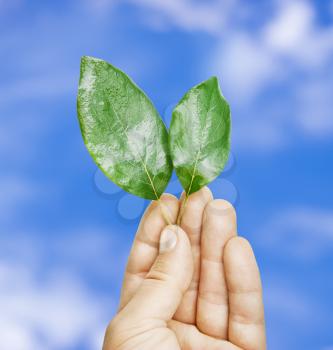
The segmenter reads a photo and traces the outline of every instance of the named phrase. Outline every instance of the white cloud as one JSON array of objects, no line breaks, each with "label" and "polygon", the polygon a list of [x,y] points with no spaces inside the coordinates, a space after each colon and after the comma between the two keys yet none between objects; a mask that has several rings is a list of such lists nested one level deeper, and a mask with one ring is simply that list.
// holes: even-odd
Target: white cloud
[{"label": "white cloud", "polygon": [[[298,64],[313,65],[322,64],[333,51],[333,27],[321,28],[316,23],[316,14],[313,6],[310,2],[303,0],[269,2],[273,10],[273,16],[256,32],[252,30],[248,31],[250,39],[254,40],[253,45],[249,46],[248,39],[245,43],[243,54],[233,56],[240,61],[245,60],[248,54],[254,68],[263,63],[263,72],[267,70],[267,55],[285,55],[296,60]],[[169,1],[157,0],[127,0],[127,2],[143,8],[145,12],[145,20],[148,25],[153,24],[154,29],[169,28],[177,28],[187,31],[201,31],[222,38],[221,46],[225,46],[225,37],[231,42],[244,31],[240,29],[247,21],[251,22],[258,15],[257,11],[253,11],[250,4],[244,1],[234,0],[222,1],[218,0],[198,3],[192,0],[173,0]],[[100,0],[96,4],[104,9],[113,7],[118,3],[105,0]],[[91,1],[91,6],[95,8],[96,2]],[[261,70],[257,70],[261,75]],[[247,66],[251,68],[252,64]]]},{"label": "white cloud", "polygon": [[301,86],[299,86],[296,92],[296,100],[299,107],[295,115],[296,119],[303,130],[308,134],[315,136],[320,136],[320,137],[332,135],[333,129],[333,102],[332,98],[333,84],[333,78],[329,75],[321,79],[317,77],[312,78]]},{"label": "white cloud", "polygon": [[[0,292],[1,296],[0,303],[0,337],[8,350],[28,350],[70,348],[82,341],[92,344],[96,343],[96,334],[100,334],[106,323],[106,314],[108,299],[98,298],[90,292],[84,284],[74,276],[63,271],[52,277],[41,282],[30,268],[26,266],[17,266],[0,262]],[[100,344],[103,339],[99,339]]]},{"label": "white cloud", "polygon": [[[266,17],[261,25],[248,30],[248,24],[258,16],[257,12],[251,11],[251,6],[244,1],[231,1],[224,4],[219,0],[199,5],[193,1],[169,1],[134,0],[130,2],[154,13],[152,17],[145,12],[146,23],[151,17],[157,28],[177,28],[187,31],[199,31],[213,35],[217,40],[217,46],[205,68],[207,76],[216,73],[220,76],[223,90],[234,106],[243,106],[242,120],[237,120],[236,114],[234,125],[235,146],[259,150],[272,151],[292,143],[290,132],[286,132],[286,128],[310,136],[325,138],[333,134],[332,102],[330,97],[332,89],[332,76],[323,78],[333,60],[333,26],[320,26],[314,4],[304,0],[269,2],[273,15]],[[266,108],[254,116],[253,106],[262,103],[257,99],[268,90],[276,87],[283,88],[289,93],[286,100],[277,94],[269,97],[277,110]],[[289,110],[285,109],[283,105],[288,105]]]},{"label": "white cloud", "polygon": [[75,270],[83,272],[92,272],[95,277],[103,280],[120,281],[123,268],[120,267],[125,267],[127,256],[126,252],[119,250],[119,244],[115,234],[111,234],[109,230],[100,228],[86,227],[86,228],[71,230],[67,233],[63,234],[61,239],[56,239],[48,244],[52,246],[48,249],[54,254],[56,262],[61,260],[63,265],[72,266]]},{"label": "white cloud", "polygon": [[314,12],[312,6],[306,2],[300,1],[293,1],[289,2],[283,2],[280,10],[277,14],[264,30],[264,38],[267,45],[278,52],[287,52],[294,51],[296,47],[304,41],[310,32],[314,18]]},{"label": "white cloud", "polygon": [[220,77],[223,89],[227,91],[229,96],[245,101],[250,100],[267,85],[281,78],[281,70],[279,63],[267,48],[262,45],[256,38],[246,33],[235,33],[223,40],[220,48],[213,59],[212,66]]},{"label": "white cloud", "polygon": [[[215,0],[207,2],[202,2],[198,3],[190,0],[171,0],[167,1],[159,0],[126,0],[127,3],[135,5],[144,10],[144,20],[146,24],[158,30],[173,28],[179,28],[188,31],[202,31],[214,35],[218,34],[225,25],[230,13],[236,9],[237,0],[229,0],[225,1]],[[118,2],[103,0],[94,1],[88,0],[85,3],[94,11],[101,14],[109,11],[114,8],[116,4],[121,4]]]},{"label": "white cloud", "polygon": [[305,1],[292,1],[290,2],[282,2],[276,16],[266,26],[263,31],[263,39],[266,46],[276,54],[288,57],[294,60],[296,64],[302,65],[306,68],[314,68],[320,66],[325,63],[328,59],[332,57],[333,49],[333,27],[321,28],[316,24],[316,14],[312,4]]},{"label": "white cloud", "polygon": [[6,344],[6,348],[9,350],[42,350],[43,348],[41,343],[33,336],[32,332],[27,329],[24,325],[22,325],[18,322],[12,322],[8,319],[9,320],[3,320],[1,316],[0,321],[0,333],[2,344]]},{"label": "white cloud", "polygon": [[[288,79],[292,78],[296,71],[302,67],[307,72],[312,69],[318,69],[333,57],[333,28],[321,28],[316,25],[314,9],[310,4],[304,1],[296,1],[292,2],[282,2],[275,12],[275,16],[257,31],[248,31],[240,30],[236,27],[233,27],[221,37],[220,44],[211,63],[214,68],[219,71],[222,79],[231,93],[235,93],[239,99],[254,97],[268,85],[272,86],[278,81],[283,81],[287,84]],[[285,59],[292,60],[289,62]]]},{"label": "white cloud", "polygon": [[221,3],[217,1],[206,4],[204,3],[196,4],[187,0],[172,0],[168,1],[158,0],[132,0],[132,2],[155,12],[155,14],[162,15],[161,20],[169,21],[174,25],[183,29],[192,31],[193,29],[215,34],[220,29],[223,24],[222,11]]},{"label": "white cloud", "polygon": [[[7,350],[39,350],[46,349],[55,350],[66,348],[73,348],[84,342],[90,349],[100,349],[105,329],[116,308],[116,301],[112,299],[112,295],[95,287],[89,280],[92,275],[94,281],[120,281],[120,275],[119,263],[123,258],[117,249],[112,235],[98,227],[90,230],[72,230],[66,234],[63,232],[46,237],[42,234],[31,233],[1,232],[0,239],[0,308],[0,337]],[[110,289],[114,293],[114,286]]]},{"label": "white cloud", "polygon": [[[210,75],[218,71],[224,93],[237,111],[234,117],[234,134],[235,146],[241,148],[270,151],[278,149],[292,143],[289,130],[304,134],[309,137],[326,138],[333,134],[333,120],[332,116],[333,102],[330,96],[333,88],[333,79],[332,74],[328,73],[333,62],[333,26],[321,27],[317,22],[317,16],[314,6],[309,2],[300,0],[276,2],[272,17],[257,29],[245,31],[237,26],[231,26],[220,38],[218,46],[206,68]],[[262,95],[270,104],[275,107],[264,106]],[[266,91],[273,91],[278,88],[266,98]],[[276,92],[283,88],[284,95]]]},{"label": "white cloud", "polygon": [[273,217],[263,226],[258,235],[258,244],[268,251],[281,257],[291,258],[295,258],[303,260],[316,259],[330,253],[333,247],[333,212],[321,210],[313,208],[293,208],[282,212]]},{"label": "white cloud", "polygon": [[[276,150],[293,141],[286,129],[312,137],[328,138],[333,134],[333,124],[331,114],[333,103],[330,97],[332,76],[324,77],[333,59],[333,25],[321,26],[314,5],[310,2],[303,0],[268,2],[268,16],[258,15],[257,6],[241,0],[198,2],[191,0],[126,0],[126,4],[133,6],[146,24],[158,30],[174,28],[189,32],[199,31],[210,35],[217,43],[209,61],[203,63],[206,75],[219,74],[222,88],[227,98],[231,100],[233,108],[241,106],[245,112],[234,116],[234,132],[235,146],[257,150]],[[37,19],[28,31],[28,38],[41,38],[41,42],[31,39],[23,60],[10,50],[14,45],[25,48],[25,42],[20,39],[27,36],[19,28],[16,33],[8,32],[3,38],[6,53],[13,56],[13,61],[18,70],[29,73],[18,80],[0,85],[0,98],[1,106],[21,106],[21,102],[31,99],[48,99],[68,96],[76,90],[77,74],[74,63],[69,62],[67,58],[72,50],[77,50],[77,46],[59,41],[59,29],[63,35],[75,28],[81,28],[79,20],[73,27],[73,14],[59,16],[43,16]],[[283,88],[290,99],[286,102],[275,92],[266,98],[276,103],[280,98],[279,118],[270,116],[276,111],[265,109],[256,114],[252,113],[254,105],[261,103],[257,98],[276,87]],[[92,14],[101,14],[108,20],[123,3],[119,1],[97,0],[85,0],[84,5],[73,10],[80,11],[88,6]],[[25,154],[36,144],[36,137],[30,137],[28,142],[19,142],[13,143],[10,136],[14,133],[0,130],[0,150],[12,149]],[[144,55],[138,50],[136,63],[124,57],[118,59],[126,70],[146,75],[155,70],[150,67],[142,67],[142,62],[149,62],[149,65],[156,64],[151,60],[145,60]],[[95,35],[80,36],[84,38],[101,38],[99,28],[106,28],[101,24]],[[49,70],[50,62],[58,67],[56,73],[50,74]],[[20,133],[28,133],[15,121]],[[284,110],[282,105],[288,103],[289,113]],[[58,57],[55,65],[54,57]],[[255,130],[263,130],[261,134]]]},{"label": "white cloud", "polygon": [[7,103],[18,102],[22,103],[26,100],[33,99],[42,100],[46,98],[56,98],[71,95],[76,91],[76,82],[77,74],[73,74],[73,72],[62,72],[62,74],[37,76],[13,82],[0,86],[0,102],[2,106]]},{"label": "white cloud", "polygon": [[37,231],[27,231],[7,230],[3,228],[0,231],[0,254],[7,262],[25,265],[26,264],[36,272],[41,271],[45,262],[48,260],[49,276],[57,275],[58,271],[64,271],[67,269],[79,275],[93,275],[95,280],[105,281],[106,280],[120,282],[122,270],[120,266],[125,267],[127,256],[126,252],[119,250],[119,242],[115,236],[106,229],[98,227],[83,227],[62,231],[55,231],[49,230],[47,235]]}]

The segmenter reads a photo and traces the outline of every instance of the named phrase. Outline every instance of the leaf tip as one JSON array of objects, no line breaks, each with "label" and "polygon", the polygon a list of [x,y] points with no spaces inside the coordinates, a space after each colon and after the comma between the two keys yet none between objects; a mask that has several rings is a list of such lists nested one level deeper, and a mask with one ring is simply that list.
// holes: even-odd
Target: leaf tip
[{"label": "leaf tip", "polygon": [[83,55],[85,56],[81,56],[81,61],[80,59],[81,66],[87,63],[91,57],[89,56]]},{"label": "leaf tip", "polygon": [[215,82],[218,82],[218,77],[214,75],[215,76],[212,76],[208,79],[213,81]]},{"label": "leaf tip", "polygon": [[206,82],[216,86],[217,87],[219,87],[219,81],[217,76],[211,76]]},{"label": "leaf tip", "polygon": [[84,55],[82,56],[81,57],[81,65],[83,65],[94,62],[95,63],[100,62],[104,62],[103,60],[92,56]]},{"label": "leaf tip", "polygon": [[229,106],[229,105],[222,91],[219,80],[217,76],[212,76],[212,77],[207,80],[207,81],[211,81],[215,86],[224,100],[227,105]]}]

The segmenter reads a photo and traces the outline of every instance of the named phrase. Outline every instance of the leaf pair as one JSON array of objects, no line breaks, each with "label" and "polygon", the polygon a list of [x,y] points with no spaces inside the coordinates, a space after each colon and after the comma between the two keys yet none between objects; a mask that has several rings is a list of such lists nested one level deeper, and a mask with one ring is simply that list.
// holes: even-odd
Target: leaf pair
[{"label": "leaf pair", "polygon": [[128,192],[147,199],[159,199],[167,186],[174,166],[177,175],[187,195],[197,191],[218,176],[227,161],[230,145],[230,110],[228,104],[222,95],[216,77],[211,78],[188,91],[173,111],[169,135],[163,122],[152,103],[140,88],[124,73],[105,61],[91,57],[84,56],[81,61],[81,70],[77,103],[79,120],[83,138],[89,152],[99,167],[107,177]]}]

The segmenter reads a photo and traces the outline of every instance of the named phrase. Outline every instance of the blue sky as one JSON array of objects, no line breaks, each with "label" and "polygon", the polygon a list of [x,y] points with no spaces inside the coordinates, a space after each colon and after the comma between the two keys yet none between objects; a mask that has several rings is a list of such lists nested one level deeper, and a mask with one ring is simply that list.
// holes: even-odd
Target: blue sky
[{"label": "blue sky", "polygon": [[[83,144],[76,117],[76,98],[80,56],[89,55],[106,59],[126,72],[148,93],[167,124],[173,106],[189,88],[212,75],[218,75],[224,95],[230,102],[233,116],[232,155],[226,170],[211,186],[214,193],[233,202],[237,209],[240,234],[248,238],[253,245],[261,268],[264,286],[269,349],[332,350],[333,236],[333,166],[332,162],[333,144],[333,1],[252,1],[136,0],[114,1],[102,0],[52,1],[0,0],[0,160],[0,337],[7,350],[29,350],[98,349],[107,323],[115,310],[125,263],[140,215],[147,203],[119,191],[98,172]],[[174,178],[169,190],[177,194],[181,189]]]}]

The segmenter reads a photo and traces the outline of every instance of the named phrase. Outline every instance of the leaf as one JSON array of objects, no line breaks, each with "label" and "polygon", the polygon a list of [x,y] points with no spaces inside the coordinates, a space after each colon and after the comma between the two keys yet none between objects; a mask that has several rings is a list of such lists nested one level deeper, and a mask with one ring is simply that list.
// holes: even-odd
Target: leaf
[{"label": "leaf", "polygon": [[213,77],[208,80],[197,85],[188,91],[175,108],[173,112],[169,134],[169,141],[171,156],[176,173],[187,195],[199,190],[204,186],[209,183],[219,175],[227,161],[230,147],[230,132],[231,126],[230,113],[230,109],[220,90],[217,78]]},{"label": "leaf", "polygon": [[153,105],[141,89],[124,73],[110,64],[100,59],[84,56],[81,61],[81,70],[77,103],[79,120],[83,138],[89,152],[99,167],[107,177],[128,192],[147,199],[158,199],[164,191],[169,181],[172,171],[172,164],[168,150],[168,136],[166,128]]}]

